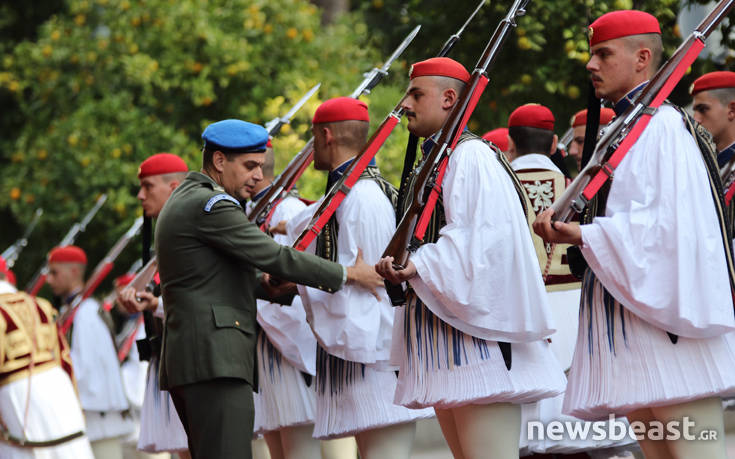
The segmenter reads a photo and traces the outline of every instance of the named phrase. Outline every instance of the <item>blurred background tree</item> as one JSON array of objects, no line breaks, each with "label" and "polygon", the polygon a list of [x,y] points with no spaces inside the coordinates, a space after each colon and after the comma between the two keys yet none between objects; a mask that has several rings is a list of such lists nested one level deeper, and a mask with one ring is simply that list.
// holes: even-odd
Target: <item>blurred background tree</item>
[{"label": "blurred background tree", "polygon": [[[311,115],[321,100],[350,93],[362,79],[362,73],[381,63],[415,25],[422,24],[421,32],[383,83],[363,99],[369,104],[373,129],[400,99],[407,82],[408,63],[433,56],[476,6],[478,0],[455,0],[450,6],[439,0],[375,0],[364,2],[341,0],[44,0],[0,5],[0,101],[3,105],[0,142],[0,250],[16,240],[38,206],[46,212],[15,268],[22,288],[50,249],[104,191],[111,198],[77,243],[87,250],[94,264],[141,212],[135,198],[138,164],[151,154],[165,150],[181,155],[193,170],[200,169],[200,133],[208,123],[229,117],[262,123],[282,114],[312,85],[321,81],[321,89],[274,141],[279,169],[308,141]],[[564,133],[571,115],[585,105],[588,80],[584,65],[588,58],[586,27],[597,16],[613,9],[640,8],[659,17],[668,53],[682,41],[677,19],[681,6],[678,0],[532,0],[490,73],[491,81],[469,126],[478,133],[506,124],[509,112],[521,103],[536,102],[550,106],[556,115],[558,135]],[[487,4],[466,31],[452,55],[471,70],[511,0]],[[408,132],[400,125],[377,156],[382,171],[395,184],[398,180]],[[704,71],[729,67],[732,62],[701,59],[671,97],[677,103],[688,104],[688,84]],[[298,185],[303,195],[314,200],[323,192],[325,174],[309,169]],[[115,272],[124,270],[138,255],[137,243],[123,254]]]}]

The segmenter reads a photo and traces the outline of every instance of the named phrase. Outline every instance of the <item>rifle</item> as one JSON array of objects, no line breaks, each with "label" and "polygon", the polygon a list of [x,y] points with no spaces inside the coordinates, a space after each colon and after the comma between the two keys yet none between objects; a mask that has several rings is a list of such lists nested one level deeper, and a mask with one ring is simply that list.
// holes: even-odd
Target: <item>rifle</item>
[{"label": "rifle", "polygon": [[[313,159],[313,136],[301,150],[298,154],[293,157],[281,174],[276,177],[266,193],[253,208],[249,215],[249,220],[259,225],[264,231],[273,212],[278,204],[293,187]],[[413,29],[387,60],[381,68],[374,68],[369,72],[365,73],[363,80],[349,96],[356,99],[363,94],[367,94],[388,74],[388,70],[392,64],[402,53],[415,37],[420,29],[420,25]]]},{"label": "rifle", "polygon": [[574,132],[571,126],[563,135],[560,139],[557,146],[559,150],[561,150],[567,155],[569,150],[569,146],[574,138]]},{"label": "rifle", "polygon": [[562,195],[551,207],[554,211],[553,220],[565,222],[570,221],[575,213],[581,213],[588,203],[613,174],[614,170],[645,129],[654,113],[670,93],[705,46],[705,40],[735,5],[735,0],[722,0],[679,47],[667,62],[660,68],[626,111],[609,125],[597,143],[591,159]]},{"label": "rifle", "polygon": [[21,252],[28,244],[28,239],[35,228],[43,213],[43,209],[39,208],[35,211],[33,219],[20,239],[16,241],[1,254],[0,257],[6,261],[7,268],[12,268],[14,265]]},{"label": "rifle", "polygon": [[[530,0],[515,0],[508,13],[495,30],[472,74],[469,82],[439,132],[437,141],[429,154],[425,156],[417,172],[417,177],[409,205],[401,220],[393,237],[381,257],[393,257],[393,264],[396,270],[403,269],[408,261],[409,253],[415,251],[421,244],[440,191],[443,177],[449,158],[461,135],[489,80],[487,74],[488,70],[494,62],[511,29],[516,26],[516,18],[525,14],[525,7]],[[397,306],[405,303],[406,299],[401,285],[395,286],[385,283],[393,305]],[[430,190],[428,198],[424,190]]]},{"label": "rifle", "polygon": [[[397,209],[396,218],[399,219],[399,213],[403,206],[409,179],[415,163],[419,137],[409,132],[409,137],[406,148],[406,153],[404,159],[404,165],[402,171],[401,180],[399,186]],[[463,32],[485,3],[485,0],[481,0],[478,5],[458,31],[449,37],[435,57],[445,57],[450,53],[454,46],[459,40]]]},{"label": "rifle", "polygon": [[[402,98],[399,102],[379,126],[340,178],[330,189],[309,223],[296,240],[293,247],[303,252],[318,235],[344,199],[387,138],[403,116]],[[439,56],[445,56],[459,39],[463,31],[484,4],[483,0],[476,8],[460,29],[447,40],[440,51]]]},{"label": "rifle", "polygon": [[[86,227],[105,202],[107,198],[107,194],[102,194],[97,200],[95,204],[89,212],[83,217],[81,221],[73,225],[58,245],[59,248],[73,244],[78,234],[85,231]],[[35,296],[44,284],[48,273],[48,260],[45,260],[25,289],[30,295]]]},{"label": "rifle", "polygon": [[65,335],[70,329],[78,307],[83,300],[91,296],[113,267],[116,259],[122,251],[128,244],[139,232],[143,222],[143,217],[138,217],[122,237],[113,246],[95,268],[93,272],[87,280],[81,292],[76,295],[72,300],[67,310],[58,320],[60,331]]}]

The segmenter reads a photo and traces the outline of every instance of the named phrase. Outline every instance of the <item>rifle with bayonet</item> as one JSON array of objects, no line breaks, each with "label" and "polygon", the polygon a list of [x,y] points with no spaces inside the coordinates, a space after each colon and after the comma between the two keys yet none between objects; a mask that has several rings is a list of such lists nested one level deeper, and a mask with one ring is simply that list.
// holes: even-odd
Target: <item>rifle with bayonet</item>
[{"label": "rifle with bayonet", "polygon": [[[96,201],[95,205],[90,210],[82,219],[81,221],[74,224],[57,246],[62,247],[73,244],[79,233],[85,231],[87,226],[105,202],[107,198],[107,194],[102,194]],[[44,262],[26,287],[25,291],[34,297],[44,284],[48,271],[48,262],[46,259]]]},{"label": "rifle with bayonet", "polygon": [[[249,215],[249,220],[259,225],[264,231],[271,216],[277,205],[295,185],[300,177],[313,160],[313,136],[301,150],[289,163],[280,175],[275,178],[269,189],[253,208]],[[365,73],[363,80],[349,96],[356,99],[363,94],[367,94],[388,74],[388,70],[392,64],[403,52],[418,33],[420,26],[416,26],[402,42],[380,68],[374,68],[369,72]]]},{"label": "rifle with bayonet", "polygon": [[117,242],[113,246],[98,264],[86,282],[82,290],[73,298],[64,314],[60,316],[57,323],[61,332],[66,335],[71,327],[78,307],[83,300],[89,298],[113,268],[115,260],[128,244],[139,232],[143,222],[143,217],[138,217],[131,226]]},{"label": "rifle with bayonet", "polygon": [[293,106],[286,114],[281,117],[277,117],[266,123],[265,127],[268,132],[269,139],[276,136],[284,125],[289,124],[293,117],[313,95],[317,92],[321,84],[320,82],[313,87],[300,99]]},{"label": "rifle with bayonet", "polygon": [[[397,222],[400,217],[399,213],[403,207],[404,200],[406,196],[408,181],[412,170],[416,161],[416,155],[419,137],[409,132],[409,138],[407,143],[398,195],[398,199],[396,216]],[[485,3],[485,0],[481,0],[469,17],[456,33],[450,36],[444,44],[439,52],[435,57],[446,57],[451,51],[460,38],[465,29],[474,18]],[[390,284],[386,284],[386,288],[390,288]]]},{"label": "rifle with bayonet", "polygon": [[[409,204],[398,225],[395,233],[381,257],[393,257],[393,264],[396,270],[403,269],[408,261],[409,253],[416,250],[422,243],[428,224],[441,189],[443,177],[449,158],[457,143],[489,80],[488,71],[494,63],[512,28],[516,27],[516,18],[525,14],[525,8],[530,0],[516,0],[505,17],[496,28],[473,72],[462,94],[458,99],[444,124],[438,133],[436,143],[432,149],[424,158],[416,173],[417,178]],[[402,285],[394,286],[387,282],[386,286],[393,305],[403,305],[406,300]]]},{"label": "rifle with bayonet", "polygon": [[37,208],[31,222],[22,236],[3,252],[0,256],[6,263],[7,268],[12,268],[17,260],[21,252],[28,245],[28,239],[38,223],[43,212],[43,209]]},{"label": "rifle with bayonet", "polygon": [[[404,111],[401,107],[402,98],[379,126],[340,178],[331,188],[316,211],[310,222],[298,237],[293,246],[298,250],[303,251],[318,235],[344,199],[387,138],[403,116]],[[458,40],[466,27],[484,4],[484,0],[480,3],[458,31],[450,37],[441,49],[438,57],[442,57],[449,53]]]},{"label": "rifle with bayonet", "polygon": [[551,207],[554,211],[554,221],[569,222],[576,213],[581,213],[588,203],[613,174],[614,170],[645,129],[654,113],[665,100],[697,57],[705,45],[705,40],[735,5],[735,0],[722,0],[715,8],[698,26],[680,46],[671,57],[656,73],[624,113],[616,118],[606,129],[597,143],[591,159],[568,187],[565,192]]}]

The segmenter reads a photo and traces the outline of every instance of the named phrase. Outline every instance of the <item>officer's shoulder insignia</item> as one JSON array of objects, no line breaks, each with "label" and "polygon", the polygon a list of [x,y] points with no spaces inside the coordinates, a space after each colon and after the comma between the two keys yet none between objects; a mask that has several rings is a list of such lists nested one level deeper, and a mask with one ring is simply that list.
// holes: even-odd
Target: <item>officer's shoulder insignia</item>
[{"label": "officer's shoulder insignia", "polygon": [[240,204],[235,198],[230,195],[225,193],[221,193],[214,196],[209,199],[204,207],[204,212],[211,212],[214,205],[220,201],[225,200],[230,201],[234,203],[238,206],[240,206]]}]

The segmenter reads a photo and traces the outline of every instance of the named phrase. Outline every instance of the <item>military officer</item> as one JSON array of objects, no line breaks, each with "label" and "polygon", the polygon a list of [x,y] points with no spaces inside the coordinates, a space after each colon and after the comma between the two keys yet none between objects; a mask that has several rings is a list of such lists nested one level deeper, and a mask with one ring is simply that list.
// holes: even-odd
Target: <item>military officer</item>
[{"label": "military officer", "polygon": [[382,285],[372,268],[359,259],[348,268],[277,244],[247,219],[240,203],[250,197],[256,183],[262,179],[262,167],[268,135],[263,127],[239,120],[230,119],[210,124],[203,133],[203,166],[201,172],[190,172],[166,203],[159,216],[155,237],[165,314],[165,319],[159,385],[171,392],[177,411],[188,434],[189,447],[193,458],[251,458],[250,432],[253,428],[253,389],[256,385],[255,360],[256,296],[268,297],[258,285],[257,271],[262,270],[284,279],[334,292],[348,282],[356,282],[371,289]]}]

